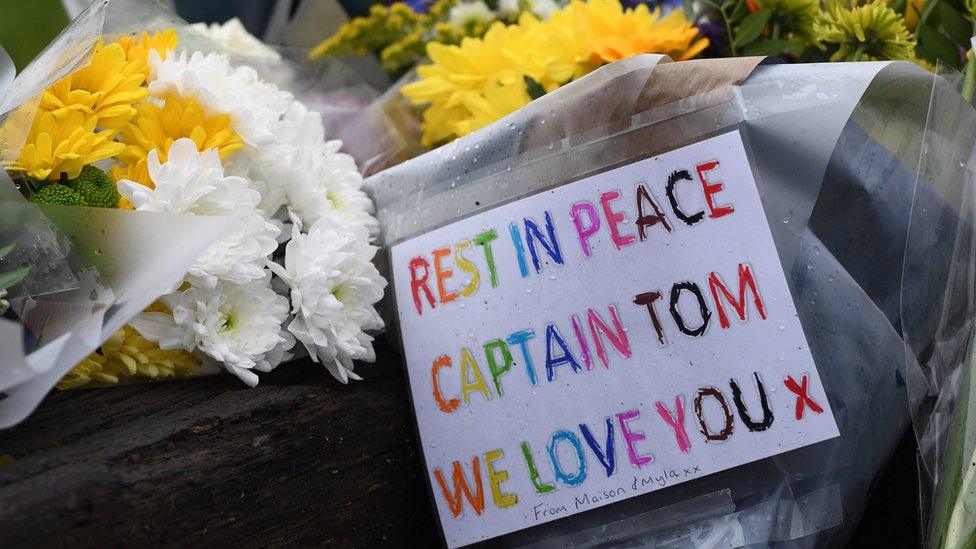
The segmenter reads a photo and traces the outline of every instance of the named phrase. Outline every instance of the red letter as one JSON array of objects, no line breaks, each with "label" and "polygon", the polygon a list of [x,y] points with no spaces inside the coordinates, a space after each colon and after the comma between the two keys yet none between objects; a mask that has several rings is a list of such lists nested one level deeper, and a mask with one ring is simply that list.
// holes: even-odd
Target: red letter
[{"label": "red letter", "polygon": [[797,420],[802,420],[805,406],[809,406],[812,411],[819,414],[823,412],[823,408],[816,403],[808,394],[808,388],[809,382],[807,374],[803,374],[801,378],[801,383],[799,384],[790,376],[786,376],[785,383],[786,387],[792,392],[797,395],[796,404],[795,416]]},{"label": "red letter", "polygon": [[704,173],[719,168],[719,161],[715,160],[696,165],[696,171],[702,186],[707,205],[710,211],[709,217],[716,218],[724,216],[733,213],[734,209],[731,205],[716,206],[714,202],[714,195],[722,191],[724,186],[721,181],[710,183]]},{"label": "red letter", "polygon": [[465,477],[461,464],[457,461],[453,461],[453,482],[454,492],[450,493],[440,468],[435,468],[434,475],[440,487],[452,514],[455,518],[459,517],[463,510],[462,493],[478,516],[482,513],[484,506],[484,495],[480,471],[479,458],[475,455],[472,459],[472,468],[474,472],[475,488],[475,493],[473,497]]},{"label": "red letter", "polygon": [[441,262],[442,258],[451,254],[451,249],[448,247],[443,247],[434,250],[432,253],[434,260],[434,267],[439,297],[441,303],[454,301],[459,295],[455,292],[447,292],[444,282],[453,276],[453,271],[442,267]]},{"label": "red letter", "polygon": [[753,275],[749,266],[739,263],[738,270],[738,301],[732,294],[716,272],[712,272],[709,277],[709,286],[718,311],[720,324],[723,329],[728,329],[730,324],[722,303],[719,299],[719,291],[732,306],[740,319],[744,322],[747,314],[746,303],[746,292],[747,288],[752,291],[754,304],[760,317],[766,320],[766,314],[763,302]]},{"label": "red letter", "polygon": [[443,397],[439,383],[439,372],[442,367],[452,367],[451,359],[446,355],[440,355],[433,363],[431,372],[432,374],[433,396],[436,403],[441,411],[448,413],[452,412],[459,407],[459,401],[456,397],[446,401]]},{"label": "red letter", "polygon": [[608,226],[614,246],[619,250],[623,247],[634,243],[636,238],[632,235],[620,235],[618,228],[619,224],[625,221],[625,215],[621,212],[616,212],[611,209],[610,202],[619,199],[621,195],[619,190],[602,193],[600,201]]},{"label": "red letter", "polygon": [[[423,256],[419,256],[412,259],[409,264],[409,268],[411,276],[411,289],[414,302],[419,314],[422,314],[422,305],[419,293],[419,290],[423,290],[432,309],[436,306],[432,292],[428,286],[429,264]],[[423,276],[418,278],[418,270],[423,269]]]}]

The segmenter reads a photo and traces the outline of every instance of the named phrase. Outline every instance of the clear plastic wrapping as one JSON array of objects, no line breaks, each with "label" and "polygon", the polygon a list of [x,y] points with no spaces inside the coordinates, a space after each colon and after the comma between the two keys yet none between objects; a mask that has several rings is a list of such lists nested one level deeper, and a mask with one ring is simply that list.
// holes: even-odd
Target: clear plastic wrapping
[{"label": "clear plastic wrapping", "polygon": [[671,63],[646,55],[610,65],[539,99],[484,129],[376,175],[367,181],[378,205],[385,244],[389,245],[526,195],[736,129],[745,139],[767,218],[793,298],[841,433],[841,437],[580,514],[576,519],[537,526],[495,541],[498,545],[567,544],[595,547],[604,543],[692,547],[713,542],[728,546],[842,546],[856,525],[873,482],[910,424],[912,409],[905,377],[918,374],[901,333],[902,298],[916,311],[932,313],[931,302],[902,296],[901,276],[917,169],[934,76],[912,63],[854,63],[757,66],[758,60],[714,60]]},{"label": "clear plastic wrapping", "polygon": [[909,379],[909,393],[918,404],[913,420],[919,448],[921,505],[926,546],[952,548],[969,547],[976,543],[976,523],[973,508],[976,435],[973,382],[974,340],[976,257],[974,227],[976,199],[972,164],[976,159],[976,110],[961,96],[962,76],[942,66],[930,101],[906,248],[901,317],[908,349],[908,367],[918,369]]}]

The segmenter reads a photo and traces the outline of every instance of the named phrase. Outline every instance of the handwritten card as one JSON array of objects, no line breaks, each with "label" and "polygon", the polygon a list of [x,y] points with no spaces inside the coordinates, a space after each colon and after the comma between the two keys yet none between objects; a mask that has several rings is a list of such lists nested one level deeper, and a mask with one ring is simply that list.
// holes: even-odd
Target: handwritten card
[{"label": "handwritten card", "polygon": [[429,480],[448,546],[461,546],[553,520],[835,437],[838,431],[787,286],[740,134],[732,132],[524,198],[402,242],[391,248],[394,282],[405,357]]}]

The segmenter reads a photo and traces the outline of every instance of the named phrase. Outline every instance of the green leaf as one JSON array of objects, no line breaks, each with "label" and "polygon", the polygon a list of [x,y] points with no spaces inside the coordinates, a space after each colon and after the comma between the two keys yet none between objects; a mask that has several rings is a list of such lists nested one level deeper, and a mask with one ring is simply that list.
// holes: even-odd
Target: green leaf
[{"label": "green leaf", "polygon": [[746,0],[739,0],[729,17],[729,21],[733,24],[737,24],[744,18],[749,14],[748,4],[747,4]]},{"label": "green leaf", "polygon": [[13,251],[16,246],[16,243],[11,243],[11,244],[2,248],[0,248],[0,259],[1,259],[7,255],[12,251]]},{"label": "green leaf", "polygon": [[743,55],[750,56],[772,56],[777,55],[783,52],[787,45],[786,41],[782,39],[762,39],[746,46],[743,51]]},{"label": "green leaf", "polygon": [[0,289],[6,289],[18,283],[25,278],[30,270],[30,266],[13,271],[0,273]]},{"label": "green leaf", "polygon": [[791,40],[787,40],[785,45],[783,49],[786,53],[793,56],[799,58],[807,48],[807,44],[799,39],[795,39]]},{"label": "green leaf", "polygon": [[970,39],[972,35],[972,28],[963,15],[947,3],[941,2],[937,6],[940,23],[940,26],[946,36],[952,40],[955,44],[962,46],[966,49],[970,48]]},{"label": "green leaf", "polygon": [[745,17],[739,26],[733,43],[738,47],[744,46],[754,41],[760,36],[768,21],[772,12],[768,9],[762,9]]},{"label": "green leaf", "polygon": [[935,63],[938,59],[957,69],[960,68],[959,52],[953,42],[927,24],[922,24],[917,28],[918,42],[917,54],[921,57]]},{"label": "green leaf", "polygon": [[532,100],[537,99],[542,96],[546,94],[545,89],[536,81],[532,78],[526,75],[524,78],[525,83],[527,87],[527,92]]}]

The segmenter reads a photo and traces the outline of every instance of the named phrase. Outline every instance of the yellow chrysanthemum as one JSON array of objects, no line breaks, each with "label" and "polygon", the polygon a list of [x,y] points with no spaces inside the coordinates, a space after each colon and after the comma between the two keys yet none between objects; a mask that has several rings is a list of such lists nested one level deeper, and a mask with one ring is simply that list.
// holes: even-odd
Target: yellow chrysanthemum
[{"label": "yellow chrysanthemum", "polygon": [[[156,188],[149,175],[148,170],[147,160],[144,158],[135,163],[127,165],[115,164],[111,166],[108,172],[114,183],[124,179],[141,184],[151,189]],[[126,210],[133,210],[134,206],[125,196],[119,195],[118,208]]]},{"label": "yellow chrysanthemum", "polygon": [[524,52],[539,51],[532,47],[532,34],[515,25],[507,26],[499,23],[492,26],[482,39],[465,38],[458,46],[429,43],[427,50],[433,63],[417,68],[421,79],[404,87],[403,93],[415,103],[430,103],[431,107],[424,114],[424,145],[429,146],[441,141],[466,134],[523,106],[531,100],[526,90],[525,76],[544,78],[536,72],[524,56]]},{"label": "yellow chrysanthemum", "polygon": [[137,36],[123,36],[117,42],[125,52],[127,60],[131,62],[138,61],[145,63],[147,69],[149,62],[149,51],[155,51],[162,59],[166,59],[169,54],[175,50],[178,45],[179,38],[174,29],[170,28],[150,34],[146,31]]},{"label": "yellow chrysanthemum", "polygon": [[52,112],[38,112],[30,131],[26,144],[18,153],[15,160],[5,160],[4,164],[9,170],[24,172],[31,177],[40,180],[58,180],[64,172],[68,179],[76,178],[84,166],[104,159],[113,157],[121,153],[125,146],[112,140],[112,130],[95,131],[97,118],[77,110],[63,111],[60,117]]},{"label": "yellow chrysanthemum", "polygon": [[145,103],[137,106],[137,114],[130,123],[120,129],[120,140],[127,146],[118,159],[125,164],[133,165],[145,160],[151,150],[156,150],[161,161],[166,161],[166,154],[173,142],[181,138],[188,138],[195,142],[199,150],[217,149],[222,159],[245,146],[242,139],[233,129],[231,118],[227,114],[208,115],[196,101],[188,97],[168,96],[162,107],[152,103]]},{"label": "yellow chrysanthemum", "polygon": [[708,44],[707,39],[698,39],[698,31],[677,11],[663,18],[642,5],[632,10],[624,10],[618,0],[575,1],[545,22],[525,12],[514,25],[493,24],[481,39],[465,38],[457,45],[447,45],[434,42],[428,44],[427,51],[432,63],[418,67],[419,80],[403,87],[402,93],[415,104],[428,104],[423,116],[423,145],[429,146],[467,134],[512,112],[531,101],[527,82],[533,82],[547,92],[587,73],[603,64],[641,53],[665,53],[676,59],[688,59],[700,53]]},{"label": "yellow chrysanthemum", "polygon": [[99,42],[87,66],[65,77],[44,91],[41,102],[41,109],[52,112],[59,118],[63,118],[68,112],[77,111],[97,117],[97,126],[103,128],[116,128],[128,122],[136,114],[135,105],[148,97],[148,90],[144,85],[148,68],[143,60],[128,61],[124,49],[117,44],[104,45]]},{"label": "yellow chrysanthemum", "polygon": [[660,9],[650,11],[646,4],[639,4],[635,9],[625,10],[617,0],[590,0],[586,2],[575,0],[564,10],[553,14],[554,24],[573,25],[576,29],[576,35],[587,43],[587,48],[603,62],[611,62],[641,53],[665,53],[677,60],[691,59],[709,45],[707,39],[698,39],[698,29],[687,21],[680,10],[675,10],[665,17],[660,19]]},{"label": "yellow chrysanthemum", "polygon": [[902,16],[884,4],[883,0],[876,0],[869,4],[848,8],[838,4],[832,5],[820,17],[815,26],[815,31],[821,43],[836,46],[837,50],[830,56],[830,61],[897,60],[910,60],[914,58],[915,44],[914,38],[905,26]]},{"label": "yellow chrysanthemum", "polygon": [[127,325],[112,335],[97,352],[93,353],[72,369],[58,384],[58,388],[63,389],[78,387],[91,383],[115,384],[127,378],[137,377],[152,380],[156,380],[186,376],[195,373],[199,365],[188,352],[181,350],[163,350],[154,342],[145,339],[134,329]]}]

